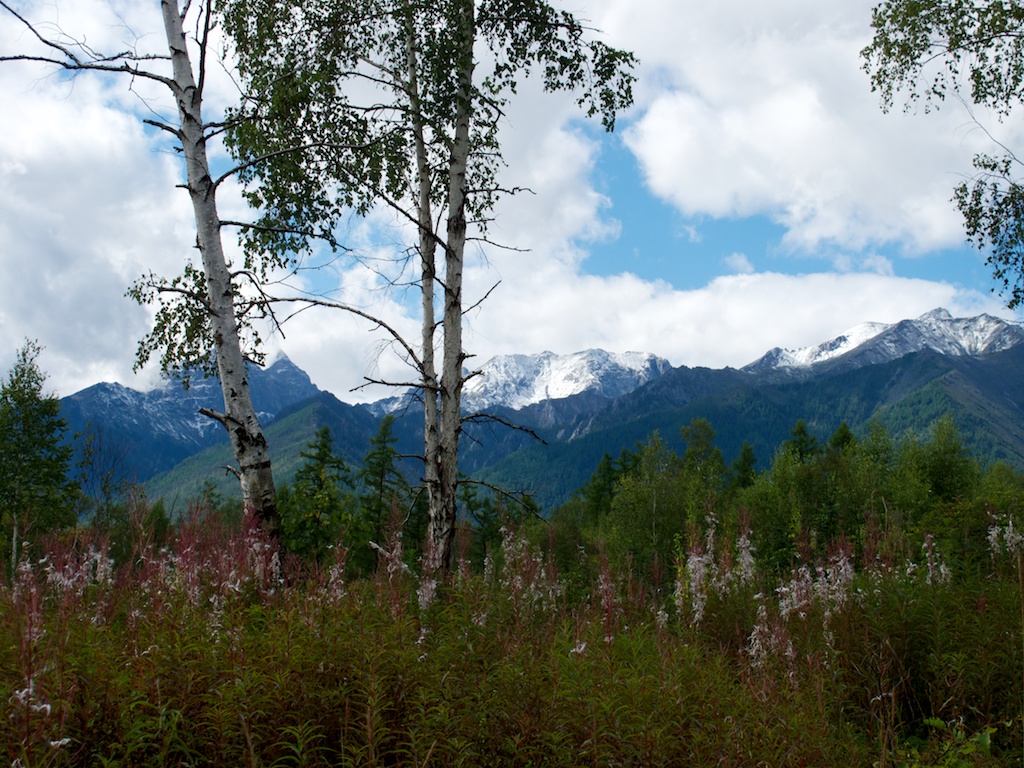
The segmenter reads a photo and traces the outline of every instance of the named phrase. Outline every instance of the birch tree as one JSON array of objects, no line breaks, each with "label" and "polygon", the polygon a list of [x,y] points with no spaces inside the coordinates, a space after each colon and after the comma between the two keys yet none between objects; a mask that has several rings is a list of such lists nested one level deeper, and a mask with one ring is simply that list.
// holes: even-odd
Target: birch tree
[{"label": "birch tree", "polygon": [[[586,116],[599,117],[607,130],[613,129],[617,112],[631,104],[634,56],[589,38],[590,31],[572,15],[539,0],[354,0],[345,3],[312,0],[223,0],[225,18],[246,92],[259,95],[244,103],[229,132],[228,146],[244,166],[250,158],[273,156],[272,162],[246,166],[249,202],[266,215],[245,239],[249,254],[280,254],[309,246],[295,231],[332,231],[340,216],[387,208],[411,234],[407,245],[416,265],[423,332],[417,341],[408,340],[379,318],[371,318],[390,334],[415,373],[410,382],[381,382],[415,388],[422,394],[424,426],[423,479],[430,503],[424,571],[444,575],[450,566],[456,519],[459,441],[465,417],[461,410],[467,354],[462,337],[464,312],[478,301],[465,298],[463,280],[467,243],[487,237],[487,224],[501,195],[508,193],[497,181],[503,163],[498,129],[507,103],[522,78],[534,72],[548,91],[569,91]],[[311,148],[300,156],[275,152],[298,143]]]},{"label": "birch tree", "polygon": [[[129,293],[141,302],[157,302],[159,307],[154,331],[139,344],[137,365],[142,365],[159,350],[164,369],[206,364],[219,375],[224,399],[223,412],[205,408],[201,412],[221,423],[230,437],[245,505],[252,507],[264,528],[274,534],[278,527],[273,476],[267,444],[249,392],[242,335],[259,303],[245,299],[241,283],[253,278],[252,270],[231,270],[223,248],[221,220],[217,209],[217,191],[233,171],[216,178],[211,171],[206,145],[224,126],[207,122],[203,114],[204,90],[207,80],[214,20],[212,4],[161,0],[159,7],[166,39],[166,54],[129,50],[110,53],[99,52],[60,29],[49,35],[50,27],[41,27],[19,14],[7,0],[0,0],[0,8],[15,22],[24,26],[34,44],[32,51],[0,56],[0,61],[39,62],[70,73],[114,73],[159,84],[169,90],[177,107],[176,119],[147,118],[144,122],[170,134],[178,144],[185,164],[185,187],[190,197],[195,220],[200,266],[186,265],[183,275],[167,281],[152,275],[140,280]],[[196,30],[192,39],[186,37],[185,28]]]},{"label": "birch tree", "polygon": [[[861,53],[873,87],[880,94],[883,108],[887,110],[900,98],[909,107],[922,102],[929,109],[938,107],[949,97],[989,109],[1003,119],[1024,102],[1024,8],[1018,0],[885,0],[872,9],[873,40]],[[987,261],[1010,309],[1024,303],[1024,185],[1020,180],[1021,160],[1010,147],[1000,146],[1001,157],[982,153],[974,157],[975,177],[956,186],[953,197],[963,216],[968,240],[979,249],[988,249]]]}]

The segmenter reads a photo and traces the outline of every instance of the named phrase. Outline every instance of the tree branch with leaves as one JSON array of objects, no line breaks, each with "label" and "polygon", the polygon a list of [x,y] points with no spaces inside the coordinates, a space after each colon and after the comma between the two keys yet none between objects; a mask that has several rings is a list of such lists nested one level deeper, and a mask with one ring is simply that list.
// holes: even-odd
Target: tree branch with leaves
[{"label": "tree branch with leaves", "polygon": [[[497,202],[509,190],[497,180],[504,163],[499,133],[506,107],[520,80],[534,74],[548,91],[572,92],[582,112],[612,130],[616,115],[632,102],[634,56],[590,38],[591,32],[573,15],[540,0],[360,0],[327,4],[311,0],[226,0],[221,7],[246,91],[260,96],[244,102],[229,121],[227,144],[241,169],[250,206],[264,213],[257,227],[242,233],[250,258],[287,258],[298,247],[294,238],[274,236],[283,221],[293,230],[330,231],[345,214],[391,210],[417,257],[421,336],[416,350],[411,341],[395,338],[413,368],[424,407],[424,485],[428,493],[430,514],[425,570],[445,574],[450,568],[456,516],[462,391],[468,376],[462,329],[467,302],[463,286],[467,243],[484,239]],[[311,149],[301,154],[276,154],[277,147],[303,145]],[[248,166],[250,157],[271,157],[269,162]]]},{"label": "tree branch with leaves", "polygon": [[[888,0],[873,8],[874,39],[861,53],[874,90],[880,94],[883,108],[889,110],[898,98],[905,98],[905,109],[922,102],[926,109],[936,108],[951,96],[993,110],[1000,119],[1007,116],[1024,101],[1024,6],[1013,0]],[[968,242],[987,253],[985,258],[1010,309],[1024,302],[1024,188],[1019,181],[1020,161],[1008,147],[1000,158],[980,153],[974,159],[975,177],[956,186],[953,199],[964,218]]]},{"label": "tree branch with leaves", "polygon": [[[217,207],[218,183],[211,172],[206,142],[223,130],[221,125],[204,122],[203,107],[210,49],[215,20],[212,4],[162,0],[159,4],[168,53],[152,54],[129,50],[104,55],[59,29],[48,35],[5,0],[0,0],[0,9],[29,33],[39,50],[0,56],[0,61],[40,63],[74,75],[82,73],[120,74],[153,82],[167,89],[175,101],[177,118],[144,120],[174,137],[185,164],[185,187],[192,203],[200,265],[186,262],[182,276],[168,280],[149,275],[139,280],[128,294],[141,303],[158,303],[155,329],[138,344],[137,366],[143,365],[159,350],[163,369],[189,369],[198,365],[217,370],[224,398],[224,420],[239,467],[243,502],[254,509],[263,526],[273,534],[278,527],[273,478],[266,441],[249,392],[243,334],[253,327],[250,316],[255,305],[242,299],[243,292],[231,271],[222,243],[222,226]],[[185,28],[196,29],[190,38]]]}]

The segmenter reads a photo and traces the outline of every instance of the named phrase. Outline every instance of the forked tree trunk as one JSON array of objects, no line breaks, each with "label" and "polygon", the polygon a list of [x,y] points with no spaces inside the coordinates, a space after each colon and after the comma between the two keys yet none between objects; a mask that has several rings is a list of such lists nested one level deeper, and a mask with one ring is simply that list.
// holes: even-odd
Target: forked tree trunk
[{"label": "forked tree trunk", "polygon": [[463,270],[467,229],[466,214],[466,179],[469,159],[472,104],[473,51],[475,38],[474,0],[458,0],[458,38],[461,51],[459,58],[459,92],[457,96],[455,134],[450,156],[447,225],[443,287],[443,321],[442,368],[439,396],[439,406],[436,486],[431,489],[427,538],[428,563],[442,576],[450,572],[457,514],[458,454],[461,427],[461,397],[465,379],[462,367],[465,358],[462,341],[463,308],[462,304]]},{"label": "forked tree trunk", "polygon": [[279,526],[271,464],[265,438],[251,399],[235,313],[233,288],[222,245],[220,221],[216,205],[216,187],[210,173],[202,115],[202,90],[196,83],[176,0],[161,0],[161,8],[173,69],[173,92],[179,108],[180,126],[178,135],[183,147],[187,171],[187,187],[193,207],[197,229],[197,244],[201,255],[206,283],[207,308],[224,402],[224,413],[204,409],[203,413],[221,422],[229,434],[235,458],[238,463],[243,503],[252,508],[265,531],[276,536]]}]

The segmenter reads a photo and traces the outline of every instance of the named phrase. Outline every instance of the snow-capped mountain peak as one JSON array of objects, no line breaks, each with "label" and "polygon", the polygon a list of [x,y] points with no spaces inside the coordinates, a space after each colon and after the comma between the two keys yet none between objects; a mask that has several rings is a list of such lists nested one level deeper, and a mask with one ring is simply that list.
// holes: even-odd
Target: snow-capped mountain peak
[{"label": "snow-capped mountain peak", "polygon": [[757,361],[746,367],[749,370],[758,370],[768,368],[793,368],[808,367],[840,356],[862,345],[889,328],[886,324],[867,322],[858,325],[837,337],[813,346],[794,349],[775,348]]},{"label": "snow-capped mountain peak", "polygon": [[663,373],[671,367],[668,361],[650,354],[637,352],[615,353],[594,349],[561,356],[551,352],[532,355],[502,355],[493,358],[483,365],[479,373],[467,381],[463,395],[465,410],[478,411],[500,405],[517,410],[545,400],[562,398],[586,392],[592,392],[611,398],[626,394]]},{"label": "snow-capped mountain peak", "polygon": [[[613,353],[597,349],[561,355],[548,351],[537,354],[512,354],[493,357],[478,370],[468,374],[462,397],[463,412],[482,412],[495,407],[505,407],[516,410],[551,399],[560,399],[587,392],[608,398],[614,398],[628,393],[668,371],[672,366],[667,360],[648,353],[635,352]],[[367,406],[373,415],[380,416],[403,409],[418,397],[411,391],[380,400]]]},{"label": "snow-capped mountain peak", "polygon": [[969,318],[954,318],[946,309],[938,308],[915,319],[889,324],[868,322],[861,324],[832,339],[813,346],[795,349],[776,348],[743,369],[754,372],[773,370],[802,370],[841,358],[856,366],[883,362],[926,349],[952,356],[975,356],[1004,350],[1024,342],[1024,330],[1013,324],[986,314]]}]

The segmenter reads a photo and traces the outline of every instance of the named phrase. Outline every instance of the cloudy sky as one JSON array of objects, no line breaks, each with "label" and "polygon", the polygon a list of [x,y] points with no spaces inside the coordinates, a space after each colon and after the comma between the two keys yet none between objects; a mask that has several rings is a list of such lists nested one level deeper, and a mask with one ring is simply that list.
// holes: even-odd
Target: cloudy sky
[{"label": "cloudy sky", "polygon": [[[993,137],[1014,147],[1024,140],[1015,121],[999,122],[953,101],[934,112],[882,113],[858,54],[869,41],[871,0],[566,0],[614,45],[634,50],[641,60],[636,104],[610,137],[578,119],[569,98],[524,88],[510,108],[504,135],[508,183],[532,189],[500,207],[493,237],[518,250],[475,251],[467,278],[469,304],[499,285],[469,318],[465,347],[481,362],[499,353],[571,352],[589,348],[656,352],[676,365],[743,366],[774,346],[796,347],[824,341],[863,321],[894,322],[943,306],[959,317],[987,312],[1011,318],[998,297],[982,255],[965,246],[960,216],[950,201],[953,186],[970,174],[973,153],[993,150]],[[144,389],[157,372],[131,373],[135,345],[152,316],[123,295],[142,273],[176,274],[191,251],[195,235],[178,160],[165,139],[140,121],[169,111],[166,96],[141,82],[81,75],[73,81],[32,64],[0,64],[0,347],[0,368],[6,372],[26,337],[40,341],[50,389],[64,396],[103,379]],[[271,346],[284,351],[321,386],[350,401],[381,396],[382,392],[348,392],[368,375],[398,380],[409,377],[379,334],[347,315],[307,312],[292,320]],[[27,17],[55,24],[99,50],[122,50],[128,42],[156,50],[162,39],[158,3],[133,0],[50,0],[16,4]],[[386,318],[416,337],[416,321],[401,290],[382,290],[372,272],[339,261],[315,284]],[[0,18],[0,55],[29,50],[33,41],[9,17]],[[387,249],[362,222],[347,222],[345,235],[365,249]],[[228,104],[234,97],[229,78],[220,73],[211,87],[211,104]],[[227,188],[220,201],[223,216],[243,215],[237,191]]]}]

